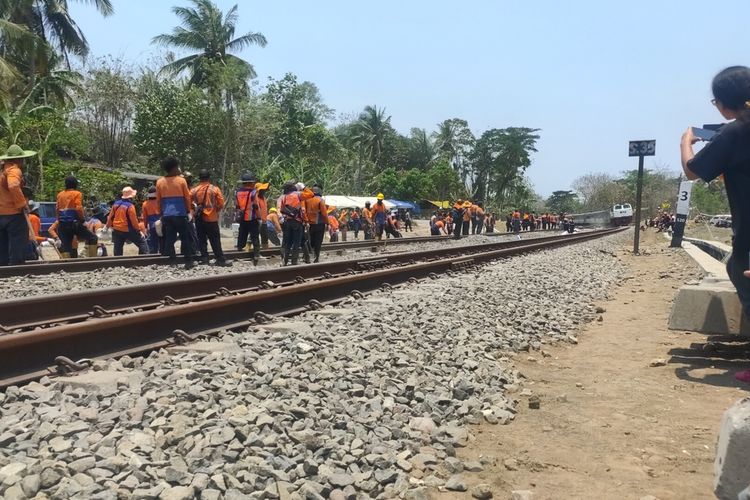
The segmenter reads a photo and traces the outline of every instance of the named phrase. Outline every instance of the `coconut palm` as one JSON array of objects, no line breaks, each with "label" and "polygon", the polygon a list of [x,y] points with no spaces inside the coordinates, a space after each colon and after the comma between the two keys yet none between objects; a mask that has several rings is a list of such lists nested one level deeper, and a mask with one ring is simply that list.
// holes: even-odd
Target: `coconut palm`
[{"label": "coconut palm", "polygon": [[[89,45],[82,31],[70,15],[68,4],[68,0],[0,0],[0,10],[5,10],[10,21],[24,26],[54,49],[58,50],[67,62],[71,54],[76,56],[85,57],[89,51]],[[93,4],[104,17],[113,14],[113,8],[110,0],[75,0]]]},{"label": "coconut palm", "polygon": [[238,6],[234,6],[224,15],[217,5],[209,0],[190,0],[195,7],[173,7],[172,11],[181,19],[181,25],[174,28],[170,34],[164,34],[154,37],[153,43],[198,52],[173,61],[163,67],[162,70],[176,76],[185,71],[189,72],[191,84],[204,85],[210,74],[211,65],[218,63],[223,66],[235,66],[248,78],[256,78],[256,72],[250,63],[232,54],[252,45],[266,47],[267,41],[262,33],[249,32],[235,39],[235,31],[238,18]]},{"label": "coconut palm", "polygon": [[360,115],[356,125],[356,129],[355,142],[359,145],[370,160],[377,165],[381,155],[387,135],[392,129],[390,122],[391,116],[386,117],[384,108],[379,108],[367,105]]}]

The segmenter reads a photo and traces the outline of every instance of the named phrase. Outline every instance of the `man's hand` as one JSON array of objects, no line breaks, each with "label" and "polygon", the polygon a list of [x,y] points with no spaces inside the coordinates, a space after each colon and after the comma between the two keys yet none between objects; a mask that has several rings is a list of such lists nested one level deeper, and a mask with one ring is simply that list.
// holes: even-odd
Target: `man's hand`
[{"label": "man's hand", "polygon": [[683,134],[682,139],[682,143],[692,145],[702,140],[694,135],[693,132],[692,127],[688,127],[685,133]]}]

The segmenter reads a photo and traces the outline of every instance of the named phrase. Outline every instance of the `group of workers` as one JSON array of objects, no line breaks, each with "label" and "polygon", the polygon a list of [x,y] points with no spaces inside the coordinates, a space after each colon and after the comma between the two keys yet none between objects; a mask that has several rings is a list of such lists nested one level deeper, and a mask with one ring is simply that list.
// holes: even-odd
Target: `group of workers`
[{"label": "group of workers", "polygon": [[483,232],[494,233],[497,219],[494,213],[485,212],[480,202],[476,202],[458,199],[450,211],[440,210],[433,213],[430,219],[430,227],[431,235],[435,236],[443,234],[446,235],[452,235],[458,240],[462,235],[479,234]]},{"label": "group of workers", "polygon": [[567,216],[563,213],[558,214],[548,213],[538,214],[516,210],[506,215],[506,232],[512,232],[518,234],[521,232],[543,230],[554,230],[561,229],[566,232],[573,233],[575,229],[575,223],[572,217]]},{"label": "group of workers", "polygon": [[[49,242],[57,249],[61,258],[78,257],[78,242],[86,243],[86,256],[106,255],[106,249],[97,236],[103,228],[110,232],[115,256],[122,255],[125,242],[135,244],[139,254],[161,253],[176,263],[175,243],[180,240],[180,253],[184,256],[186,269],[194,266],[196,257],[205,264],[209,262],[209,244],[218,266],[228,265],[222,247],[219,221],[226,202],[221,190],[211,183],[210,171],[204,170],[199,173],[199,183],[193,188],[191,174],[182,172],[178,160],[170,157],[162,162],[164,174],[149,190],[138,212],[136,205],[137,191],[130,186],[124,187],[111,206],[106,218],[84,210],[83,195],[78,189],[78,180],[72,175],[64,180],[64,189],[56,197],[56,220],[48,230],[49,237],[41,235],[41,221],[38,215],[39,203],[28,200],[24,191],[23,161],[37,154],[14,145],[0,159],[3,164],[0,180],[0,265],[15,265],[41,257],[40,243]],[[243,251],[250,246],[254,263],[258,264],[261,247],[267,247],[270,242],[281,247],[283,265],[298,264],[300,248],[305,262],[319,261],[322,244],[327,233],[330,241],[346,240],[350,230],[357,240],[362,230],[365,239],[401,237],[402,222],[407,232],[412,228],[409,212],[388,210],[381,192],[374,203],[366,203],[363,208],[344,208],[339,210],[325,203],[321,186],[308,187],[294,181],[286,182],[274,206],[268,207],[269,184],[260,182],[249,172],[241,176],[234,198],[234,221],[239,226],[236,248]]]}]

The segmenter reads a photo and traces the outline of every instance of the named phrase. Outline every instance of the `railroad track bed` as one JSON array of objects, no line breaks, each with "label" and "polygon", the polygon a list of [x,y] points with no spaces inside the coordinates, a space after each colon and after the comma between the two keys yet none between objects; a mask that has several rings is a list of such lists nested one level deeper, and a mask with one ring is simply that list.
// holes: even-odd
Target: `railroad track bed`
[{"label": "railroad track bed", "polygon": [[[158,282],[251,271],[258,269],[277,268],[281,262],[276,256],[279,250],[275,248],[265,252],[268,257],[262,259],[257,267],[253,265],[248,252],[240,253],[244,258],[234,258],[232,267],[223,267],[199,265],[190,270],[183,269],[181,258],[179,267],[170,267],[162,264],[128,267],[106,267],[96,270],[71,273],[59,272],[38,275],[26,274],[0,278],[0,300],[19,298],[124,286],[152,282]],[[512,240],[513,236],[501,235],[496,237],[474,236],[456,241],[449,238],[428,239],[408,238],[400,239],[398,244],[393,244],[393,239],[379,246],[374,242],[359,246],[326,251],[321,254],[321,262],[361,259],[366,256],[414,251],[414,249],[425,250],[457,246],[477,245],[501,241]],[[525,240],[554,236],[560,233],[539,233],[523,234]],[[32,271],[39,266],[15,266],[27,271]],[[110,258],[110,263],[117,262],[114,258]],[[330,249],[330,245],[324,245],[324,249]],[[0,268],[0,277],[4,268]],[[152,256],[145,259],[152,260]],[[84,261],[90,259],[78,259]]]},{"label": "railroad track bed", "polygon": [[[47,378],[0,393],[0,491],[5,497],[42,492],[51,498],[238,498],[255,493],[260,498],[277,498],[282,489],[288,498],[328,498],[337,489],[345,496],[423,498],[426,489],[442,486],[460,490],[470,471],[482,470],[482,462],[462,462],[454,458],[456,448],[469,442],[472,423],[504,424],[512,420],[523,383],[509,356],[516,352],[543,349],[548,342],[573,341],[577,325],[597,318],[593,303],[604,298],[623,273],[611,247],[628,236],[619,233],[605,238],[500,260],[481,267],[463,266],[458,270],[340,300],[339,306],[305,311],[291,319],[274,318],[267,323],[239,326],[208,343],[216,349],[153,352],[148,356],[96,361],[86,376],[120,374],[103,387],[75,383],[81,377]],[[484,457],[485,463],[503,457]]]}]

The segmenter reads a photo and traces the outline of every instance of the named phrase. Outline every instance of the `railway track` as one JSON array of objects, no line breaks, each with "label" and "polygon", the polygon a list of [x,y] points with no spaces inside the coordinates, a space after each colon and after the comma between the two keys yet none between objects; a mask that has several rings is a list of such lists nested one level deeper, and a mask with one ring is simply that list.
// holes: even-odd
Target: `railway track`
[{"label": "railway track", "polygon": [[361,297],[363,293],[412,280],[436,277],[441,273],[457,271],[499,258],[585,241],[615,233],[619,228],[531,240],[517,240],[425,251],[384,255],[376,258],[348,261],[344,270],[341,262],[279,268],[94,291],[5,301],[0,303],[1,332],[0,337],[0,387],[16,384],[57,372],[53,364],[60,356],[75,359],[139,354],[228,329],[246,328],[249,324],[266,322],[273,315],[288,315],[340,301],[350,296]]},{"label": "railway track", "polygon": [[[63,271],[67,273],[85,272],[114,267],[136,267],[154,265],[168,265],[170,262],[168,258],[160,255],[139,255],[137,256],[102,257],[92,258],[68,259],[29,263],[21,265],[0,267],[0,278],[4,278],[31,275],[44,275]],[[323,252],[376,249],[393,245],[396,246],[426,242],[448,241],[452,238],[448,236],[432,236],[428,237],[422,237],[387,239],[381,241],[371,240],[323,244],[322,248]],[[242,251],[231,250],[224,253],[227,260],[252,259],[252,253]],[[261,250],[261,257],[279,257],[279,248],[275,247]]]}]

